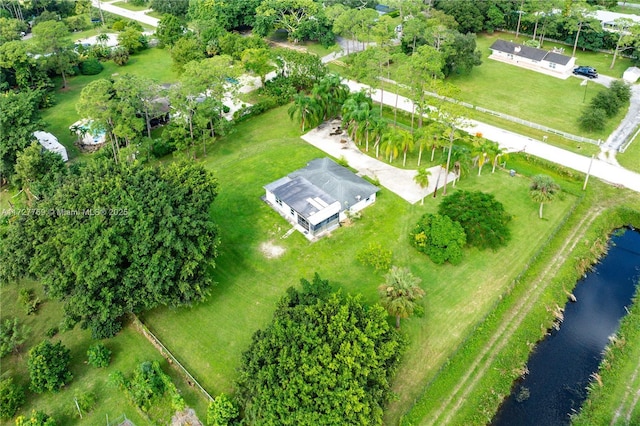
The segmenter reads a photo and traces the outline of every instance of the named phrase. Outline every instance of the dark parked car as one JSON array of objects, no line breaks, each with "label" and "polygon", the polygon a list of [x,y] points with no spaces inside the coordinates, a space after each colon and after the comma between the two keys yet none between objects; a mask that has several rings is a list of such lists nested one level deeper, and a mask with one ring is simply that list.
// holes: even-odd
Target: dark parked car
[{"label": "dark parked car", "polygon": [[585,76],[589,78],[597,78],[598,76],[597,70],[595,68],[587,66],[578,66],[580,67],[576,67],[573,71],[573,74]]}]

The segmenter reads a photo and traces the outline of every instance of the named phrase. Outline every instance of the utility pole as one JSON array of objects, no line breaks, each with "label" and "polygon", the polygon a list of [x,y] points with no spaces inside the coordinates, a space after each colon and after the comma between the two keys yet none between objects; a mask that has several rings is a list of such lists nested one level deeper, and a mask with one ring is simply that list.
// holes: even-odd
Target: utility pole
[{"label": "utility pole", "polygon": [[518,11],[518,15],[519,15],[517,24],[517,28],[515,38],[517,39],[519,35],[519,31],[521,23],[521,19],[523,12],[523,10],[524,0],[521,0],[520,8]]},{"label": "utility pole", "polygon": [[588,169],[583,186],[582,191],[586,190],[586,188],[590,174],[591,169],[594,159],[595,155],[594,153],[591,157],[591,158]]}]

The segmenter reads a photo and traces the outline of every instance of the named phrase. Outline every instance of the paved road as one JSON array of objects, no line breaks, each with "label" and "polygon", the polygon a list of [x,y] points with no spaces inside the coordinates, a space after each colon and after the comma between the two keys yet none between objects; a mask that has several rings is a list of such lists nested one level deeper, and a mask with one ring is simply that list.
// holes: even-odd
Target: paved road
[{"label": "paved road", "polygon": [[98,0],[92,0],[92,5],[97,8],[101,7],[103,11],[121,16],[144,23],[153,27],[157,27],[158,25],[159,19],[144,14],[150,10],[136,12],[132,11],[112,5],[113,2],[118,0],[113,0],[109,2]]},{"label": "paved road", "polygon": [[623,1],[619,1],[618,4],[618,5],[623,6],[633,7],[636,8],[640,8],[640,4]]},{"label": "paved road", "polygon": [[[467,120],[465,125],[461,126],[463,130],[474,133],[479,132],[485,137],[498,143],[511,152],[525,152],[584,173],[588,171],[591,159],[519,134],[501,129],[487,124],[472,120]],[[591,175],[609,183],[626,187],[640,193],[640,174],[628,170],[621,167],[595,158],[592,162]],[[398,96],[398,108],[408,112],[412,112],[412,101],[402,96]],[[369,90],[369,86],[348,80],[344,82],[350,87],[351,91]],[[383,101],[385,105],[394,106],[397,95],[385,91]],[[376,102],[380,102],[381,93],[377,90],[372,90],[372,97]]]}]

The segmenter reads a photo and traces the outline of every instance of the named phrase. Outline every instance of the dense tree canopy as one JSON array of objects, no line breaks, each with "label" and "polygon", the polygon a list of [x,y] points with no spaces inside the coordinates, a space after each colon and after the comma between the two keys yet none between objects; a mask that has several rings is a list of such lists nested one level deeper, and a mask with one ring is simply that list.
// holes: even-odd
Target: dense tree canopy
[{"label": "dense tree canopy", "polygon": [[158,306],[188,304],[203,300],[212,284],[210,270],[214,265],[218,242],[217,227],[210,221],[209,208],[216,195],[217,183],[210,173],[197,165],[177,164],[156,168],[114,162],[103,159],[89,164],[67,180],[52,196],[33,205],[34,213],[14,216],[5,230],[1,230],[3,243],[0,247],[0,281],[14,280],[29,274],[39,278],[50,296],[63,301],[67,325],[78,323],[91,329],[95,337],[113,336],[120,328],[119,319],[122,315]]},{"label": "dense tree canopy", "polygon": [[487,248],[496,249],[506,244],[510,239],[511,233],[508,227],[511,217],[505,210],[503,205],[491,194],[481,192],[457,191],[443,199],[438,208],[439,213],[447,216],[461,225],[465,232],[468,243],[481,249]]},{"label": "dense tree canopy", "polygon": [[34,139],[33,132],[39,129],[42,124],[37,106],[40,100],[40,93],[31,91],[15,92],[11,91],[0,95],[0,137],[0,184],[13,175],[16,161],[18,153],[28,146]]},{"label": "dense tree canopy", "polygon": [[291,425],[382,424],[382,408],[390,396],[390,380],[398,364],[402,347],[400,337],[387,321],[384,309],[377,305],[365,308],[358,298],[332,292],[327,281],[316,275],[312,283],[302,279],[302,291],[291,288],[279,303],[271,323],[263,330],[256,332],[249,350],[244,353],[238,384],[238,397],[244,408],[245,415],[249,423]]},{"label": "dense tree canopy", "polygon": [[410,242],[420,251],[428,255],[435,264],[442,264],[447,261],[453,264],[457,264],[461,262],[463,254],[463,248],[466,243],[466,236],[464,230],[460,224],[447,216],[436,214],[425,214],[420,219],[410,234]]}]

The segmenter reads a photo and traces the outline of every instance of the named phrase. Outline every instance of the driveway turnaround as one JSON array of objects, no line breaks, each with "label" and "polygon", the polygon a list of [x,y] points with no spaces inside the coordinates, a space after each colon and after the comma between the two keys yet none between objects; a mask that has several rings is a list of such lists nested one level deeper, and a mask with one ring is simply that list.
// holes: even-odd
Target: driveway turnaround
[{"label": "driveway turnaround", "polygon": [[[413,204],[432,194],[437,186],[442,189],[444,182],[444,169],[439,166],[428,168],[431,174],[429,178],[429,185],[425,188],[420,187],[414,179],[418,171],[397,168],[369,156],[361,151],[345,133],[335,134],[341,131],[341,120],[334,120],[322,124],[301,137],[307,142],[337,159],[343,159],[347,161],[349,166],[357,170],[360,176],[364,175],[377,180],[384,187],[409,202]],[[449,173],[448,182],[450,187],[455,177],[455,173]],[[398,158],[393,161],[401,162],[403,158]]]}]

